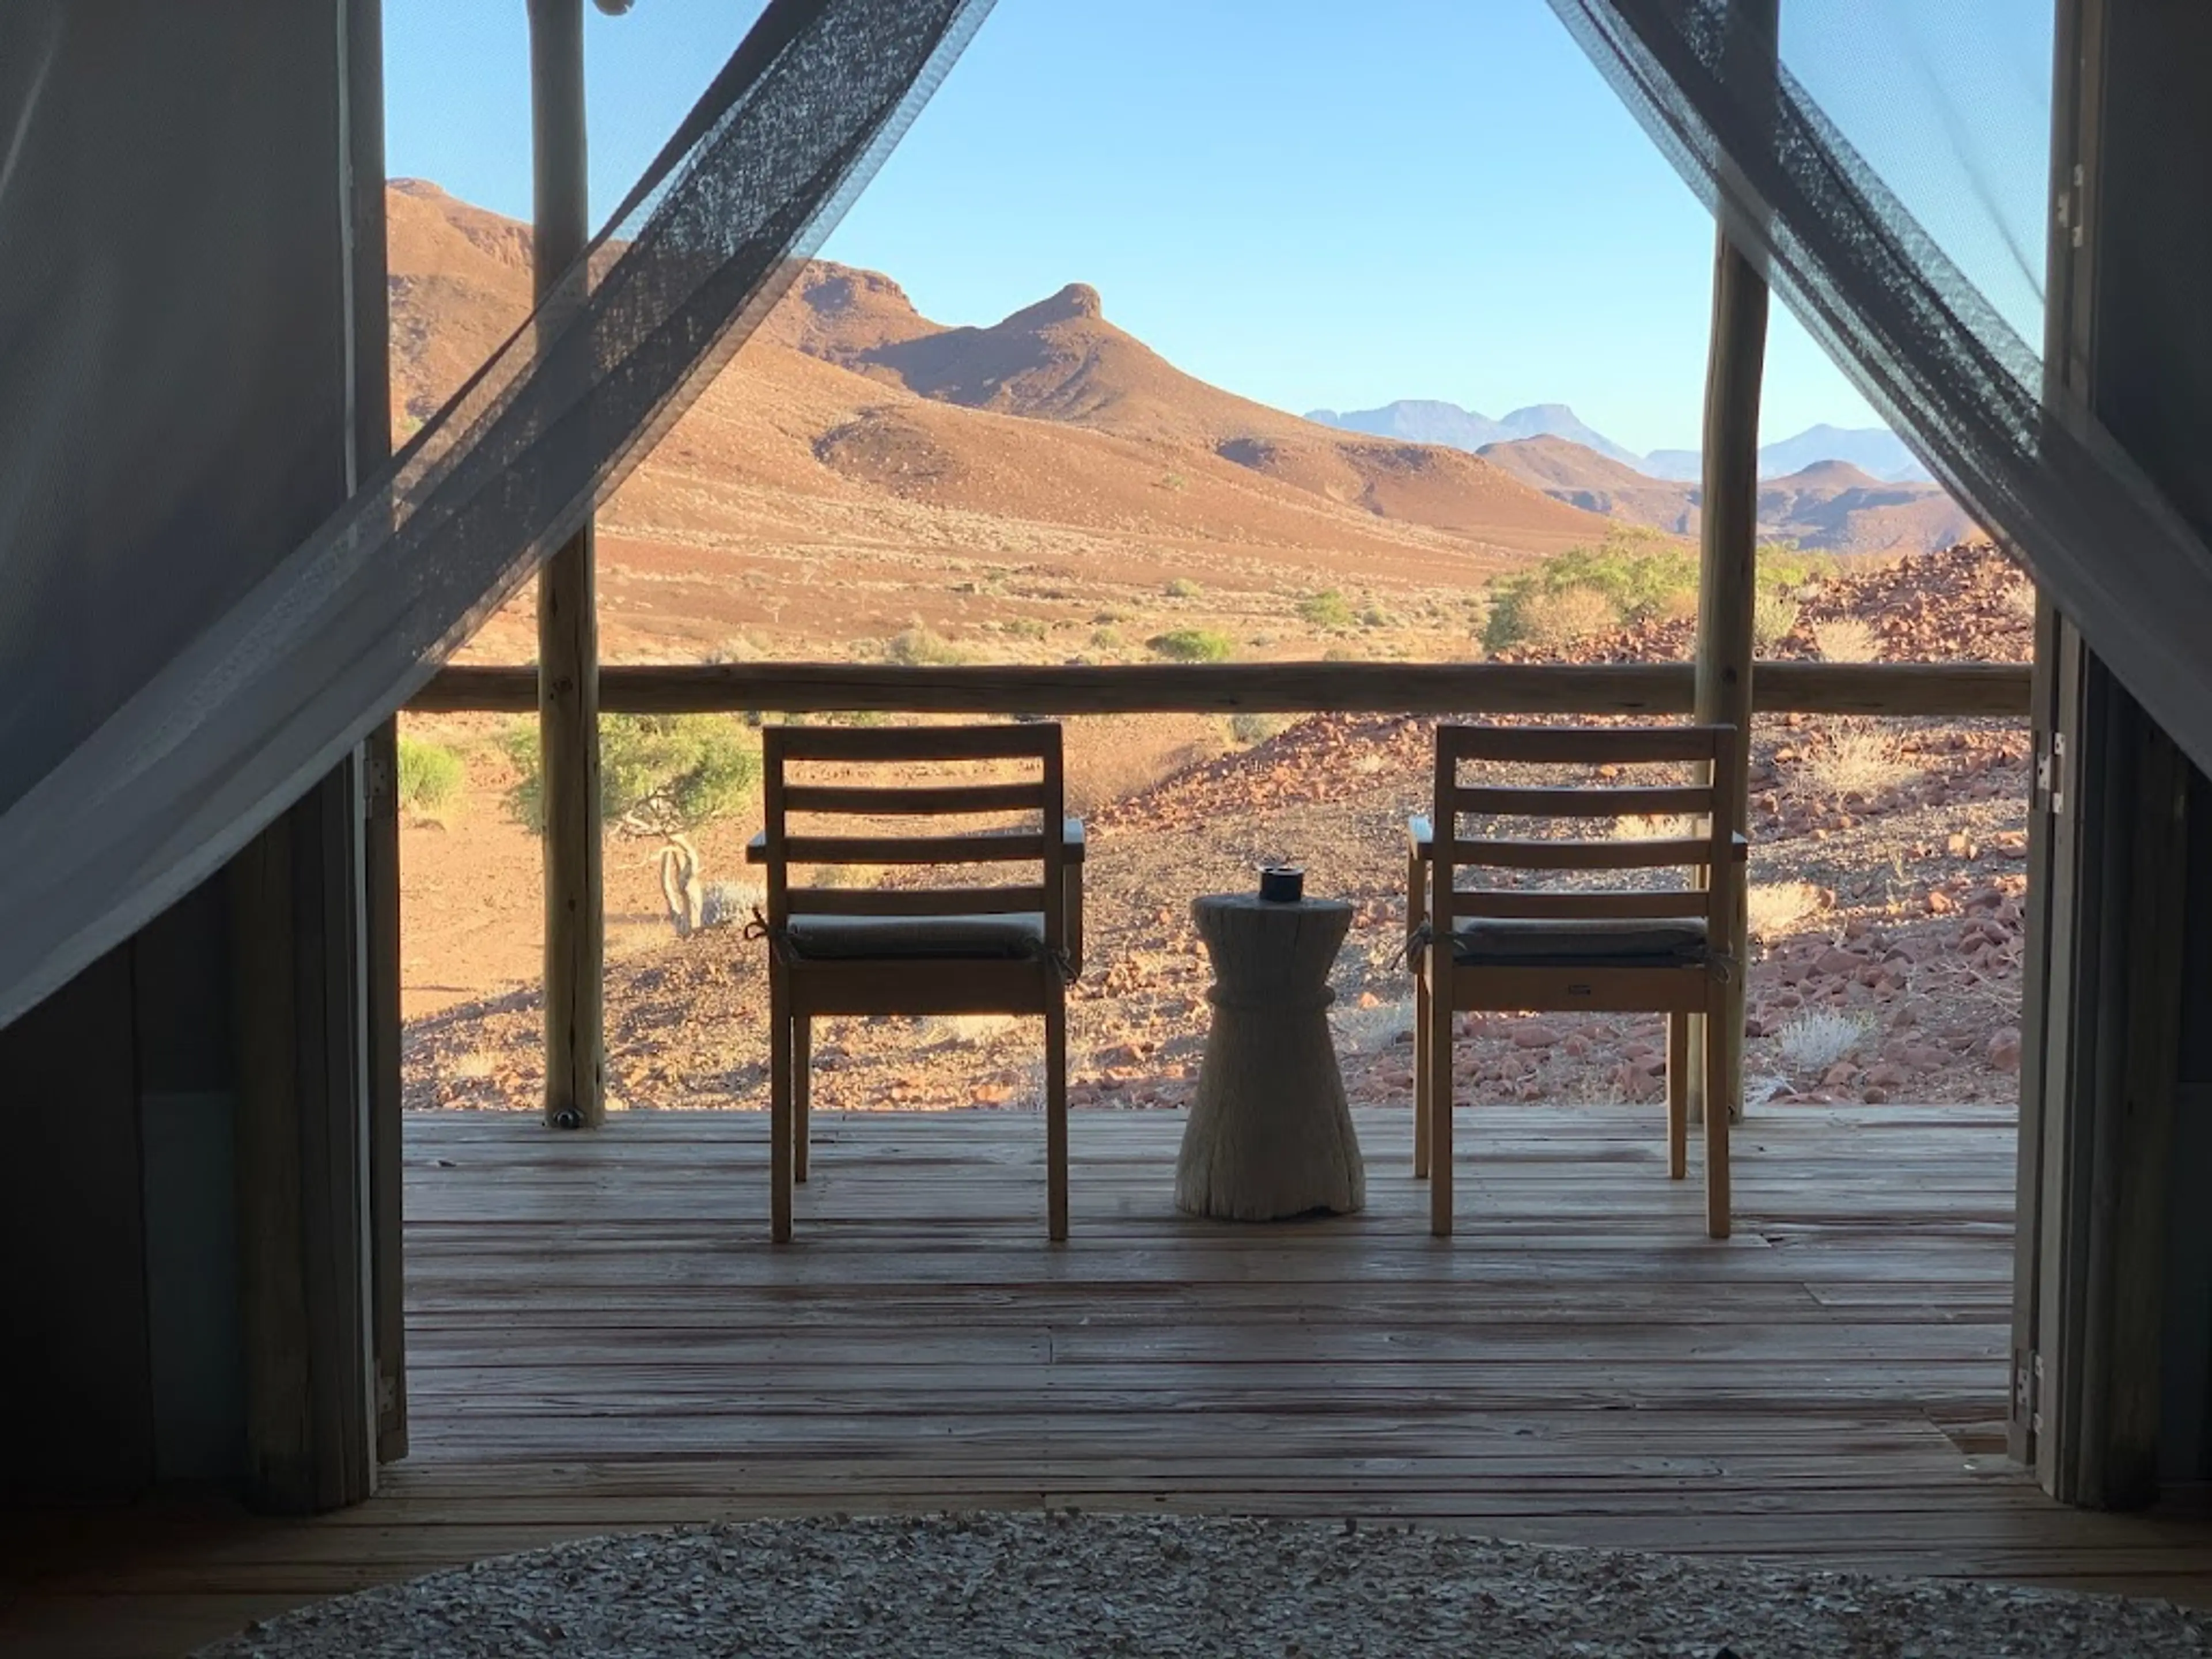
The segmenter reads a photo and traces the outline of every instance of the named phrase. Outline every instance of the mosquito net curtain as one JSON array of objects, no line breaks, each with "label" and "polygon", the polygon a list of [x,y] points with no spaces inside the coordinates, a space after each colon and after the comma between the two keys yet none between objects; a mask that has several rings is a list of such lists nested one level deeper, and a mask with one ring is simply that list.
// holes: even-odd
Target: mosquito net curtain
[{"label": "mosquito net curtain", "polygon": [[[50,520],[55,471],[72,465],[67,444],[41,441],[84,354],[100,349],[98,296],[83,273],[56,269],[22,286],[54,297],[47,314],[0,318],[0,1024],[5,1024],[204,879],[398,707],[575,528],[737,349],[895,143],[988,9],[988,0],[774,0],[641,181],[558,289],[386,468],[243,595],[189,567],[239,560],[228,545],[165,545],[142,591],[178,600],[128,671],[57,694],[54,680],[71,652],[104,649],[86,598],[96,591],[84,548]],[[0,9],[0,262],[66,258],[8,176],[29,146],[70,142],[66,91],[51,74],[72,29],[98,27],[97,12],[58,0],[19,0]],[[153,451],[197,418],[191,386],[149,374],[132,425]]]},{"label": "mosquito net curtain", "polygon": [[[988,10],[988,0],[775,0],[557,294],[380,475],[246,594],[180,623],[106,705],[52,706],[9,648],[0,731],[0,1023],[7,1022],[206,876],[389,713],[576,526],[737,348],[893,144]],[[2212,762],[2211,555],[2118,448],[2079,419],[2045,414],[2034,352],[1814,100],[1767,26],[1722,0],[1551,0],[1555,9],[1682,172],[1868,396],[1985,524],[2020,550],[2136,693],[2203,765]],[[32,471],[0,451],[0,643],[66,635],[73,616],[67,550],[42,538]],[[26,0],[0,24],[0,260],[25,257],[36,229],[12,222],[8,163],[51,116],[43,74],[59,29],[79,25],[62,0]],[[16,447],[68,368],[67,354],[25,352],[11,348],[0,389],[0,434]],[[149,430],[191,417],[149,384]],[[225,549],[174,548],[167,559],[223,559]]]}]

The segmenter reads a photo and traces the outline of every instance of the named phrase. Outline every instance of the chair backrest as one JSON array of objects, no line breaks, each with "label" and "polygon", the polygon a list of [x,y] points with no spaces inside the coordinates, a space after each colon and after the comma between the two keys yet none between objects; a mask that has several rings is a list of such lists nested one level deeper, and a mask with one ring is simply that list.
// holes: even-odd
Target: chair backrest
[{"label": "chair backrest", "polygon": [[[1448,934],[1455,917],[1587,920],[1699,919],[1717,939],[1726,937],[1734,916],[1734,883],[1711,878],[1735,860],[1737,762],[1732,726],[1444,726],[1437,728],[1431,926]],[[1459,870],[1500,869],[1557,872],[1687,868],[1707,878],[1702,884],[1679,890],[1575,890],[1456,886]],[[1638,817],[1679,820],[1690,826],[1680,834],[1639,837],[1462,836],[1459,820],[1468,815],[1596,821]],[[1462,786],[1458,773],[1463,763],[1605,768],[1613,775],[1604,782],[1570,787]],[[1652,769],[1689,765],[1696,782],[1663,782],[1652,778]]]},{"label": "chair backrest", "polygon": [[[1065,801],[1061,729],[1056,723],[1031,724],[896,728],[769,727],[763,732],[763,846],[769,926],[781,931],[793,916],[915,917],[1041,913],[1048,951],[1065,947],[1063,816]],[[1012,884],[896,888],[791,885],[792,866],[1025,866]],[[854,771],[927,766],[934,775],[929,782],[847,781]],[[1032,815],[1036,824],[948,830],[939,820]],[[792,778],[793,763],[826,763],[842,775],[835,782]],[[1010,763],[1035,763],[1034,775],[1002,781]],[[872,820],[863,833],[848,833],[838,820]],[[790,833],[793,817],[805,819],[805,833]]]}]

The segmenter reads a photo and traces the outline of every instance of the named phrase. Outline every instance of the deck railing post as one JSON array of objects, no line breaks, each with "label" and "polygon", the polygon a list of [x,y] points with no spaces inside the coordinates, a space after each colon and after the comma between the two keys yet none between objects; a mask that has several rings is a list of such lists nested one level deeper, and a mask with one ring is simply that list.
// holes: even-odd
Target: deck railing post
[{"label": "deck railing post", "polygon": [[[593,536],[589,521],[544,565],[538,580],[538,702],[544,830],[545,1117],[556,1127],[597,1127],[605,1118],[603,1009],[604,927],[597,638]],[[537,297],[544,301],[582,251],[589,238],[581,0],[529,0],[532,103],[534,272]]]},{"label": "deck railing post", "polygon": [[[1739,826],[1747,821],[1758,534],[1759,433],[1769,295],[1764,278],[1723,226],[1717,233],[1704,422],[1700,575],[1693,713],[1699,723],[1730,723],[1737,732],[1734,810]],[[1692,1046],[1721,1045],[1721,1068],[1732,1116],[1741,1115],[1747,936],[1741,887],[1748,881],[1747,865],[1715,868],[1711,878],[1739,883],[1732,939],[1714,943],[1730,952],[1736,970],[1729,976],[1724,1013],[1692,1018]],[[1778,0],[1731,0],[1736,35],[1745,53],[1759,52],[1771,64],[1778,24]],[[1691,1065],[1692,1116],[1704,1112],[1703,1065]]]}]

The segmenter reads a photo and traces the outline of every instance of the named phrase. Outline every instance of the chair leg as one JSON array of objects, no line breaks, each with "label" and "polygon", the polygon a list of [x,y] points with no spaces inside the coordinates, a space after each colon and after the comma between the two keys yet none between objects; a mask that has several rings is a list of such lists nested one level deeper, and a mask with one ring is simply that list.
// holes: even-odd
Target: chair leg
[{"label": "chair leg", "polygon": [[1730,1121],[1739,1103],[1729,1097],[1728,1090],[1729,1060],[1723,1043],[1717,1040],[1709,1018],[1705,1060],[1705,1112],[1704,1116],[1707,1227],[1711,1238],[1728,1239],[1731,1230],[1730,1149]]},{"label": "chair leg", "polygon": [[1453,1222],[1453,1000],[1449,958],[1443,947],[1430,946],[1429,977],[1429,1099],[1428,1127],[1431,1234],[1438,1238],[1450,1236]]},{"label": "chair leg", "polygon": [[1429,1057],[1432,1037],[1430,1029],[1430,994],[1426,973],[1417,966],[1415,973],[1415,1004],[1413,1081],[1413,1175],[1417,1180],[1429,1176],[1431,1158],[1429,1114],[1430,1092]]},{"label": "chair leg", "polygon": [[1068,1115],[1066,1061],[1066,1025],[1065,989],[1054,975],[1048,988],[1045,1017],[1048,1237],[1053,1243],[1065,1242],[1068,1235]]},{"label": "chair leg", "polygon": [[771,973],[770,1011],[770,1130],[771,1237],[775,1243],[788,1243],[792,1237],[792,1189],[793,1023],[789,1011],[789,992],[780,974]]},{"label": "chair leg", "polygon": [[805,1184],[809,1176],[811,1093],[811,1017],[797,1016],[793,1018],[793,1179],[798,1183]]},{"label": "chair leg", "polygon": [[1668,1176],[1672,1180],[1685,1180],[1687,1170],[1687,1139],[1692,1060],[1689,1016],[1682,1012],[1668,1014],[1667,1084],[1667,1128]]}]

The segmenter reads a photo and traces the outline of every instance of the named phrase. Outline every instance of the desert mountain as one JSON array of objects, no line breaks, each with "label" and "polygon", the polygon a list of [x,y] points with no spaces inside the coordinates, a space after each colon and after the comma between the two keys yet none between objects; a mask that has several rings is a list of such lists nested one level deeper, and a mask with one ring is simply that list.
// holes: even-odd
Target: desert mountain
[{"label": "desert mountain", "polygon": [[1449,446],[1478,453],[1492,444],[1547,437],[1561,438],[1633,468],[1641,465],[1638,456],[1583,422],[1566,404],[1531,404],[1495,419],[1438,400],[1400,400],[1376,409],[1344,412],[1325,410],[1310,411],[1307,419],[1338,428]]},{"label": "desert mountain", "polygon": [[[953,573],[1021,571],[1041,595],[1061,569],[1094,587],[1156,593],[1163,582],[1187,577],[1219,592],[1296,593],[1350,580],[1458,590],[1498,570],[1598,536],[1604,523],[1467,453],[1330,432],[1188,377],[1105,319],[1096,293],[1076,284],[988,328],[945,328],[921,316],[895,283],[878,274],[818,263],[804,269],[778,309],[600,514],[604,616],[610,655],[696,651],[764,623],[791,643],[889,637],[915,620],[957,622],[983,578]],[[527,228],[410,180],[389,191],[394,422],[404,431],[428,416],[527,315],[530,282]],[[521,648],[520,624],[505,617],[485,654]]]},{"label": "desert mountain", "polygon": [[[1376,409],[1341,413],[1324,409],[1310,412],[1309,420],[1340,428],[1404,438],[1482,453],[1493,445],[1545,437],[1561,438],[1658,480],[1693,483],[1700,477],[1700,453],[1693,449],[1659,449],[1640,457],[1581,420],[1564,404],[1532,404],[1495,420],[1447,402],[1414,399],[1396,401]],[[1760,477],[1781,478],[1826,460],[1848,461],[1882,482],[1931,482],[1930,475],[1900,439],[1885,428],[1845,428],[1822,422],[1759,450]]]},{"label": "desert mountain", "polygon": [[[1846,555],[1931,551],[1965,540],[1975,532],[1966,515],[1938,485],[1927,482],[1884,482],[1845,462],[1829,460],[1762,481],[1759,506],[1761,534],[1809,549]],[[1691,536],[1698,531],[1699,489],[1693,483],[1656,478],[1562,439],[1545,437],[1488,446],[1482,457],[1565,503],[1675,535]]]},{"label": "desert mountain", "polygon": [[890,380],[932,402],[1089,428],[1162,450],[1167,465],[1221,459],[1277,483],[1389,520],[1419,525],[1504,548],[1556,537],[1585,537],[1595,528],[1585,520],[1564,516],[1510,476],[1452,448],[1342,435],[1219,389],[1184,373],[1106,319],[1099,294],[1078,283],[989,326],[937,328],[912,315],[898,316],[884,290],[872,290],[865,327],[850,321],[855,284],[840,267],[822,267],[787,299],[777,337],[860,374]]}]

